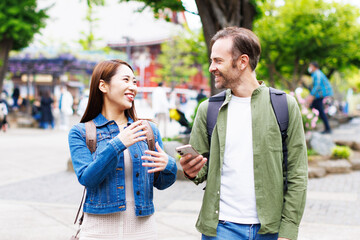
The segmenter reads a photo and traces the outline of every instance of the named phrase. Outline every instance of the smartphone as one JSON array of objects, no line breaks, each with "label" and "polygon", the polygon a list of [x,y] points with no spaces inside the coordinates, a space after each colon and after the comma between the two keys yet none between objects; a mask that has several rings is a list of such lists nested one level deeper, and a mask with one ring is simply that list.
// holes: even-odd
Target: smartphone
[{"label": "smartphone", "polygon": [[195,156],[201,155],[189,144],[187,145],[181,146],[176,148],[176,150],[179,154],[180,156],[184,156],[191,153],[192,157],[197,157]]}]

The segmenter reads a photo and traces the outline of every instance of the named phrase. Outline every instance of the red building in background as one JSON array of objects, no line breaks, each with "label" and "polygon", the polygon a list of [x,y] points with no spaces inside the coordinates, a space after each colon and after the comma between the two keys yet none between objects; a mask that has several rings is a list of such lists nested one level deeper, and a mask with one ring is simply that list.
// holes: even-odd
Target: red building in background
[{"label": "red building in background", "polygon": [[[127,53],[127,61],[131,63],[140,76],[140,87],[156,87],[157,83],[152,80],[156,78],[156,70],[162,66],[157,63],[157,58],[161,51],[161,44],[171,38],[170,34],[165,38],[163,34],[160,38],[155,37],[158,35],[149,34],[149,32],[144,32],[143,35],[153,35],[147,38],[152,40],[134,39],[130,37],[123,37],[124,41],[109,43],[106,45],[112,49]],[[208,78],[203,75],[201,69],[199,69],[198,73],[186,82],[176,85],[175,88],[183,88],[196,90],[203,89],[208,92],[210,89]],[[159,17],[164,19],[166,14],[175,28],[183,28],[183,25],[187,25],[184,13],[169,12]],[[151,32],[151,29],[147,30]]]}]

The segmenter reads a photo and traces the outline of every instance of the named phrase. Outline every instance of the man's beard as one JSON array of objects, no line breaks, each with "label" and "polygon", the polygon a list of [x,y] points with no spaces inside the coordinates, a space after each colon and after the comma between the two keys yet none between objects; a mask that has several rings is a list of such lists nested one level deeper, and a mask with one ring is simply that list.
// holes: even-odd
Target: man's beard
[{"label": "man's beard", "polygon": [[230,89],[237,85],[239,81],[239,76],[237,75],[236,77],[235,75],[231,76],[225,76],[222,72],[218,71],[218,75],[223,79],[221,80],[217,83],[221,85],[217,85],[215,81],[215,84],[216,88],[220,89],[223,88],[230,88]]}]

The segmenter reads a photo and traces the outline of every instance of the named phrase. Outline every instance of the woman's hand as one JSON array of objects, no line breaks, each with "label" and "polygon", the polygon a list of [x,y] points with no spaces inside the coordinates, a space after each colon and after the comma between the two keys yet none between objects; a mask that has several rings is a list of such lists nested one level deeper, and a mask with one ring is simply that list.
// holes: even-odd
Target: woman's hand
[{"label": "woman's hand", "polygon": [[163,171],[166,167],[168,162],[168,157],[166,153],[162,150],[157,141],[156,144],[156,148],[158,152],[154,151],[146,150],[145,153],[150,155],[152,156],[142,156],[141,159],[150,161],[152,162],[144,162],[142,165],[142,166],[147,167],[152,167],[152,169],[148,170],[148,173],[151,173]]},{"label": "woman's hand", "polygon": [[133,123],[120,132],[117,137],[121,140],[121,141],[127,148],[135,143],[146,139],[146,133],[148,132],[143,130],[146,128],[146,125],[141,125],[142,121],[141,120]]}]

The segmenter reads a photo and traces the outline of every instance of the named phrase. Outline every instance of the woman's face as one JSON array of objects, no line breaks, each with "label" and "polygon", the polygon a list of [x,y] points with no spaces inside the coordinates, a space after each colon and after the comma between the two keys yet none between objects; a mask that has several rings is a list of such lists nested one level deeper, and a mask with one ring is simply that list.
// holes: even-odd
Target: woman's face
[{"label": "woman's face", "polygon": [[117,70],[116,74],[112,77],[109,84],[105,83],[105,87],[106,91],[103,91],[104,95],[104,102],[113,105],[117,106],[119,109],[123,111],[127,109],[130,109],[137,93],[137,81],[132,70],[128,66],[124,65],[120,65]]}]

